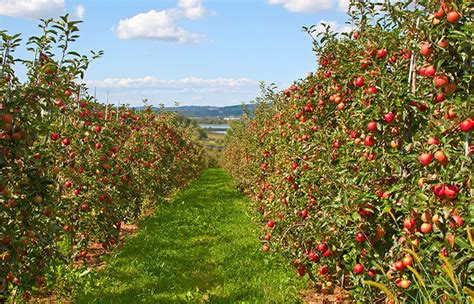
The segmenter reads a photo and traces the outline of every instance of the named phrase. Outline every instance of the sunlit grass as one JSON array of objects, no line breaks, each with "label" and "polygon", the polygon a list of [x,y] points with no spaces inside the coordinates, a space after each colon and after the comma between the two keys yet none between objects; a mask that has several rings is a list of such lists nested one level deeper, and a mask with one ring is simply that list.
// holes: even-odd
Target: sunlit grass
[{"label": "sunlit grass", "polygon": [[107,269],[99,274],[93,283],[94,288],[85,289],[75,300],[80,303],[178,303],[187,302],[198,303],[202,302],[219,303],[298,303],[298,289],[301,291],[303,282],[295,278],[294,269],[286,268],[278,256],[262,252],[256,229],[249,216],[248,202],[235,188],[226,172],[221,169],[209,169],[187,189],[178,193],[171,204],[160,207],[154,216],[143,221],[140,226],[140,232],[128,240],[125,248],[109,259]]}]

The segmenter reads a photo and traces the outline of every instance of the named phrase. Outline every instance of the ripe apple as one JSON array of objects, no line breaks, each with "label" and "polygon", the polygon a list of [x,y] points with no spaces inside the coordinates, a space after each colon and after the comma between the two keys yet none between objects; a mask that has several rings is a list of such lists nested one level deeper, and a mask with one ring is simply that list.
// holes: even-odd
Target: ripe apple
[{"label": "ripe apple", "polygon": [[433,50],[430,43],[424,42],[423,42],[420,47],[420,52],[423,56],[427,57],[430,56]]},{"label": "ripe apple", "polygon": [[361,76],[359,76],[359,78],[358,76],[354,82],[354,85],[358,87],[362,87],[364,84],[364,78]]},{"label": "ripe apple", "polygon": [[428,145],[437,145],[439,144],[439,140],[434,137],[430,137],[427,142]]},{"label": "ripe apple", "polygon": [[13,115],[11,114],[3,114],[2,117],[2,121],[7,124],[12,124],[13,122]]},{"label": "ripe apple", "polygon": [[374,144],[374,138],[371,136],[366,136],[364,140],[365,145],[369,146],[373,146]]},{"label": "ripe apple", "polygon": [[422,76],[423,75],[429,77],[434,77],[436,73],[435,67],[433,65],[429,65],[425,67],[424,68]]},{"label": "ripe apple", "polygon": [[327,248],[326,244],[322,243],[320,243],[319,245],[318,243],[317,250],[321,252],[321,253],[326,251],[327,249]]},{"label": "ripe apple", "polygon": [[367,93],[369,93],[373,94],[377,93],[377,88],[374,86],[369,87],[367,89]]},{"label": "ripe apple", "polygon": [[358,265],[357,263],[354,267],[354,272],[357,274],[359,274],[363,272],[364,270],[363,264],[362,266],[359,262]]},{"label": "ripe apple", "polygon": [[448,185],[444,187],[445,194],[447,198],[452,199],[453,199],[457,198],[459,191],[459,190],[458,186],[454,185]]},{"label": "ripe apple", "polygon": [[443,184],[439,184],[435,186],[434,185],[433,191],[436,197],[437,196],[438,198],[442,198],[446,195],[445,190],[446,189],[444,185]]},{"label": "ripe apple", "polygon": [[442,92],[435,95],[435,101],[439,103],[440,102],[444,101],[445,97],[445,92]]},{"label": "ripe apple", "polygon": [[267,223],[267,226],[271,228],[274,226],[275,222],[273,220],[269,220]]},{"label": "ripe apple", "polygon": [[460,125],[460,129],[464,132],[469,132],[474,126],[474,118],[468,118],[461,122]]},{"label": "ripe apple", "polygon": [[364,235],[360,232],[357,232],[355,238],[357,242],[364,242],[366,239]]},{"label": "ripe apple", "polygon": [[311,250],[308,255],[308,259],[312,261],[317,261],[315,262],[319,261],[319,258],[316,253],[312,250]]},{"label": "ripe apple", "polygon": [[413,262],[413,259],[411,255],[407,255],[403,258],[402,262],[405,267],[407,266],[411,266]]},{"label": "ripe apple", "polygon": [[396,115],[392,112],[389,112],[383,115],[384,120],[388,123],[390,123],[394,120],[395,116]]},{"label": "ripe apple", "polygon": [[447,158],[443,151],[441,150],[439,150],[435,152],[434,157],[438,162],[440,164],[446,164],[447,162]]},{"label": "ripe apple", "polygon": [[448,22],[452,24],[456,24],[459,21],[460,17],[459,13],[455,11],[450,11],[449,13],[448,11],[446,18]]},{"label": "ripe apple", "polygon": [[440,40],[437,44],[440,47],[444,49],[446,49],[447,48],[449,44],[447,40],[445,39]]},{"label": "ripe apple", "polygon": [[329,248],[328,250],[324,251],[322,255],[324,256],[322,257],[329,257],[331,254],[331,252]]},{"label": "ripe apple", "polygon": [[377,51],[377,58],[383,58],[385,57],[387,53],[386,49],[381,49]]},{"label": "ripe apple", "polygon": [[401,260],[398,260],[394,262],[394,268],[399,271],[402,271],[405,267],[405,266]]},{"label": "ripe apple", "polygon": [[399,282],[399,286],[404,289],[410,288],[409,287],[411,284],[412,283],[408,280],[404,279]]},{"label": "ripe apple", "polygon": [[432,230],[432,225],[428,223],[423,223],[420,228],[420,229],[422,233],[427,234],[431,232]]},{"label": "ripe apple", "polygon": [[327,266],[322,266],[321,268],[320,266],[319,272],[321,275],[325,275],[327,274],[329,270]]},{"label": "ripe apple", "polygon": [[368,123],[367,127],[368,131],[371,131],[372,132],[376,130],[377,128],[377,123],[376,121],[372,121]]},{"label": "ripe apple", "polygon": [[436,76],[434,79],[434,83],[435,87],[440,88],[447,86],[449,83],[449,79],[444,75],[439,75],[441,76]]},{"label": "ripe apple", "polygon": [[409,229],[407,230],[411,230],[415,228],[416,224],[416,222],[414,218],[406,218],[404,221],[404,228]]},{"label": "ripe apple", "polygon": [[433,158],[434,157],[430,154],[425,152],[423,153],[421,153],[419,157],[419,160],[422,165],[429,165]]},{"label": "ripe apple", "polygon": [[62,141],[63,145],[67,146],[70,145],[70,140],[68,138],[64,138]]}]

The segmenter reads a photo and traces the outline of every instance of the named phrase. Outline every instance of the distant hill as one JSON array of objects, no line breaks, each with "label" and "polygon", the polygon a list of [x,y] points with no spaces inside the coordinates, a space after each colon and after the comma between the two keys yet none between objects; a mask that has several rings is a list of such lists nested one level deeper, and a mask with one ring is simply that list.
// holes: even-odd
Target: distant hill
[{"label": "distant hill", "polygon": [[[176,112],[181,115],[189,117],[234,117],[243,115],[242,105],[236,105],[234,106],[215,107],[213,106],[191,106],[169,107],[165,107],[164,110],[167,111]],[[251,104],[248,104],[247,107],[250,113],[253,113],[255,106]],[[159,108],[153,107],[153,110],[158,110]]]}]

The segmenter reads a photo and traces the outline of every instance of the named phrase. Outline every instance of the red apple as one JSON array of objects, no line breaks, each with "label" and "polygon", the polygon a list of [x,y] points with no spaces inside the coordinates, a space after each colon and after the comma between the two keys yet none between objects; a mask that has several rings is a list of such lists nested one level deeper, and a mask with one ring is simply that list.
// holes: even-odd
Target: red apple
[{"label": "red apple", "polygon": [[357,263],[354,267],[354,272],[357,274],[359,274],[363,272],[364,270],[364,269],[363,265],[362,265],[358,263],[358,265]]},{"label": "red apple", "polygon": [[432,230],[432,225],[428,223],[423,223],[420,228],[420,229],[422,233],[427,234],[431,232]]},{"label": "red apple", "polygon": [[327,266],[322,266],[321,268],[320,266],[319,272],[322,276],[323,275],[327,274],[329,269],[328,268]]},{"label": "red apple", "polygon": [[371,136],[366,136],[364,140],[365,145],[369,146],[373,146],[374,144],[374,138]]},{"label": "red apple", "polygon": [[447,21],[452,24],[456,24],[459,21],[460,17],[459,13],[455,11],[451,11],[447,13],[446,18]]},{"label": "red apple", "polygon": [[424,68],[423,73],[424,71],[423,75],[429,77],[434,77],[436,73],[435,67],[433,65],[429,65],[425,67]]},{"label": "red apple", "polygon": [[377,51],[377,58],[384,58],[386,56],[387,52],[385,49],[381,49]]},{"label": "red apple", "polygon": [[377,123],[376,121],[372,121],[368,123],[367,127],[368,131],[371,131],[372,132],[376,130],[377,128]]},{"label": "red apple", "polygon": [[70,140],[68,138],[64,138],[62,141],[63,145],[67,146],[70,145]]},{"label": "red apple", "polygon": [[403,270],[405,267],[405,266],[402,261],[398,260],[394,262],[394,268],[399,271]]},{"label": "red apple", "polygon": [[312,261],[317,261],[315,262],[319,261],[319,258],[316,253],[312,250],[311,250],[308,255],[308,259]]},{"label": "red apple", "polygon": [[439,75],[441,76],[436,76],[434,79],[434,83],[435,87],[440,88],[447,86],[449,83],[449,79],[444,75]]},{"label": "red apple", "polygon": [[431,154],[427,153],[421,153],[419,157],[419,160],[422,165],[429,165],[433,158],[433,156]]},{"label": "red apple", "polygon": [[354,85],[360,87],[362,87],[364,84],[364,78],[361,76],[359,76],[359,78],[358,76],[354,82]]},{"label": "red apple", "polygon": [[319,245],[318,243],[317,250],[321,252],[325,252],[327,249],[327,248],[326,244],[322,243],[320,243]]},{"label": "red apple", "polygon": [[366,239],[364,235],[360,232],[357,232],[355,238],[357,242],[364,242]]},{"label": "red apple", "polygon": [[433,50],[430,43],[424,42],[423,42],[420,47],[420,52],[423,56],[427,57],[430,56]]},{"label": "red apple", "polygon": [[384,120],[388,123],[390,123],[394,120],[395,116],[396,115],[392,112],[389,112],[383,115]]},{"label": "red apple", "polygon": [[446,197],[450,199],[454,199],[457,198],[459,191],[459,190],[458,186],[454,185],[448,185],[444,187]]},{"label": "red apple", "polygon": [[467,118],[467,119],[460,123],[460,129],[464,132],[469,132],[474,126],[474,118]]},{"label": "red apple", "polygon": [[434,137],[430,137],[427,142],[428,145],[437,145],[439,144],[439,140]]}]

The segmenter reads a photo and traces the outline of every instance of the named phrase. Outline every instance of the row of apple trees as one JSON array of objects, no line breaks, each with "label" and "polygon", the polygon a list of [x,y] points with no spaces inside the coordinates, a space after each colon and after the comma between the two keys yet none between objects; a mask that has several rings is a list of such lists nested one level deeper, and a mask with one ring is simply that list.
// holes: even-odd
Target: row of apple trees
[{"label": "row of apple trees", "polygon": [[262,224],[262,250],[276,251],[286,256],[298,274],[327,285],[342,284],[361,303],[381,301],[419,303],[466,303],[473,300],[474,280],[474,219],[473,191],[471,187],[473,167],[472,131],[474,126],[473,104],[472,9],[466,1],[390,1],[383,3],[362,0],[351,2],[350,19],[353,29],[351,33],[336,35],[328,29],[323,33],[315,33],[316,27],[304,28],[313,37],[318,63],[317,71],[298,81],[279,94],[265,88],[263,97],[258,99],[255,116],[242,119],[232,125],[223,163],[236,178],[241,189],[252,197]]},{"label": "row of apple trees", "polygon": [[[175,188],[183,186],[203,169],[206,163],[205,149],[199,144],[197,131],[184,126],[175,115],[163,112],[137,111],[102,105],[86,94],[84,87],[78,84],[92,59],[99,57],[101,53],[92,53],[90,58],[69,49],[78,37],[78,22],[71,21],[65,16],[58,20],[44,20],[41,25],[42,35],[30,38],[25,44],[33,60],[21,60],[15,57],[15,50],[23,46],[19,35],[10,35],[1,31],[0,95],[0,303],[15,294],[28,298],[33,290],[41,290],[46,284],[45,279],[55,263],[75,264],[90,257],[89,247],[92,241],[107,249],[117,244],[121,223],[133,220]],[[26,80],[21,81],[16,73],[20,66],[26,70]]]}]

